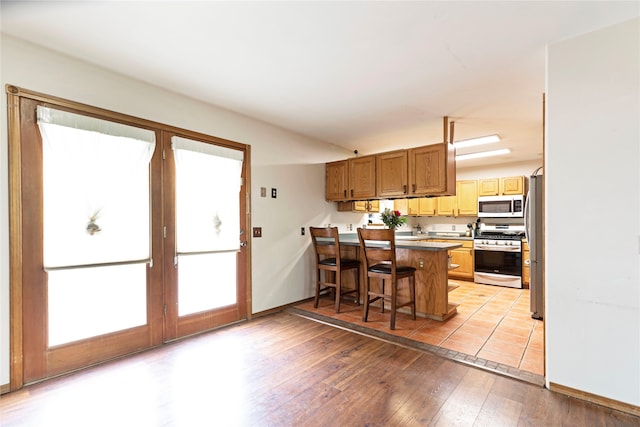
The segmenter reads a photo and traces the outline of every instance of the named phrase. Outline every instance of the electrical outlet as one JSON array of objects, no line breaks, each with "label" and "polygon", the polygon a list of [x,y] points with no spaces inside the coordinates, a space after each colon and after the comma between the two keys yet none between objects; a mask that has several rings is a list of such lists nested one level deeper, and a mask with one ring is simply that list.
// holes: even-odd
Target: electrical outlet
[{"label": "electrical outlet", "polygon": [[424,269],[424,259],[419,259],[419,267],[420,269]]},{"label": "electrical outlet", "polygon": [[260,227],[253,227],[253,237],[256,238],[261,238],[262,236],[262,228]]}]

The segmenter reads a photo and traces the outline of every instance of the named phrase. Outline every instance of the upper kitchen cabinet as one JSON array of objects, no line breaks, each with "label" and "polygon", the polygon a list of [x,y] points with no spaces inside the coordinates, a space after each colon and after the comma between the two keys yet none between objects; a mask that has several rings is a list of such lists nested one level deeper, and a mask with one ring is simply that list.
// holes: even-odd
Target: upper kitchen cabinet
[{"label": "upper kitchen cabinet", "polygon": [[481,196],[515,195],[522,195],[526,193],[527,187],[524,176],[516,176],[512,177],[508,177],[485,179],[478,180],[478,195]]},{"label": "upper kitchen cabinet", "polygon": [[478,184],[476,180],[465,180],[461,181],[457,181],[457,210],[458,216],[477,216],[478,212]]},{"label": "upper kitchen cabinet", "polygon": [[409,194],[415,196],[440,195],[455,195],[456,187],[456,178],[455,149],[452,144],[444,143],[440,143],[416,148],[408,150],[409,166]]},{"label": "upper kitchen cabinet", "polygon": [[348,212],[371,213],[376,213],[380,212],[380,200],[374,200],[372,201],[368,201],[338,202],[338,206],[337,210],[341,212]]},{"label": "upper kitchen cabinet", "polygon": [[376,156],[366,156],[349,159],[349,200],[364,200],[376,198]]},{"label": "upper kitchen cabinet", "polygon": [[407,154],[407,150],[400,150],[376,155],[377,164],[377,168],[376,172],[377,178],[376,184],[377,196],[383,198],[387,198],[402,197],[407,195],[408,167]]},{"label": "upper kitchen cabinet", "polygon": [[376,156],[365,156],[346,160],[326,163],[326,191],[325,196],[327,201],[344,201],[372,199],[376,197]]},{"label": "upper kitchen cabinet", "polygon": [[516,176],[514,177],[505,177],[500,179],[500,186],[501,194],[506,195],[523,195],[526,191],[526,187],[525,180],[523,176]]},{"label": "upper kitchen cabinet", "polygon": [[326,200],[331,201],[340,201],[349,200],[349,164],[347,160],[326,163]]},{"label": "upper kitchen cabinet", "polygon": [[437,216],[446,216],[455,217],[457,212],[457,196],[444,196],[437,198],[436,213]]},{"label": "upper kitchen cabinet", "polygon": [[478,196],[496,196],[500,194],[500,180],[497,178],[492,178],[488,179],[482,179],[478,181]]}]

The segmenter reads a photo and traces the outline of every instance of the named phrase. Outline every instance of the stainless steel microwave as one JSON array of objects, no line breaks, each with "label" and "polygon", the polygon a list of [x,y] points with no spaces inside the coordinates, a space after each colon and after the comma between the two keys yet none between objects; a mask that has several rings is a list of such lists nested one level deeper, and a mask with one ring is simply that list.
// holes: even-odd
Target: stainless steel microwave
[{"label": "stainless steel microwave", "polygon": [[478,199],[478,217],[491,218],[514,218],[523,217],[524,211],[524,195],[510,195],[508,196],[480,196]]}]

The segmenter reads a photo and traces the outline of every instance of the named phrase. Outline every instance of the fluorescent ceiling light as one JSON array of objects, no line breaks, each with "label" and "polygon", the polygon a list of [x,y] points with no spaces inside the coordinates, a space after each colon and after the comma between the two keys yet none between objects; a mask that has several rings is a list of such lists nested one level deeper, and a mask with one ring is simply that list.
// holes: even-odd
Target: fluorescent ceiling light
[{"label": "fluorescent ceiling light", "polygon": [[465,154],[457,155],[455,160],[465,160],[479,158],[495,156],[510,153],[510,150],[506,148],[502,149],[494,150]]},{"label": "fluorescent ceiling light", "polygon": [[480,145],[498,142],[501,140],[499,135],[495,134],[481,137],[462,140],[458,141],[454,141],[455,148],[462,148]]}]

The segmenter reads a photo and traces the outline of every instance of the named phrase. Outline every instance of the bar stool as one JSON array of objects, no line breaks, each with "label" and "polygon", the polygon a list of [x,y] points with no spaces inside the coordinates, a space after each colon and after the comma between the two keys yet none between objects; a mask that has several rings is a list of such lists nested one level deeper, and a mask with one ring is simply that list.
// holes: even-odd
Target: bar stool
[{"label": "bar stool", "polygon": [[[316,256],[316,267],[317,277],[314,306],[317,309],[321,292],[326,294],[333,290],[335,296],[335,305],[336,313],[339,313],[341,299],[344,295],[355,293],[355,302],[360,305],[359,273],[360,263],[358,260],[343,258],[340,255],[340,249],[338,227],[322,228],[324,227],[309,227],[312,240]],[[342,272],[348,270],[355,270],[355,289],[343,289],[341,284],[342,280]],[[324,271],[324,282],[322,279],[321,271]]]},{"label": "bar stool", "polygon": [[[410,266],[398,265],[396,260],[395,239],[395,229],[366,229],[358,228],[358,236],[366,270],[364,299],[363,322],[367,322],[369,305],[378,300],[382,300],[382,312],[384,313],[385,300],[389,300],[391,312],[390,329],[395,330],[396,310],[401,307],[411,306],[412,320],[416,320],[415,289],[415,268]],[[409,279],[409,301],[399,304],[397,294],[399,279]],[[370,278],[381,278],[381,290],[378,292],[371,290]],[[385,293],[385,281],[391,281],[391,296]]]}]

